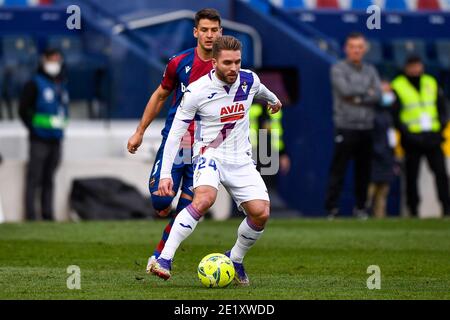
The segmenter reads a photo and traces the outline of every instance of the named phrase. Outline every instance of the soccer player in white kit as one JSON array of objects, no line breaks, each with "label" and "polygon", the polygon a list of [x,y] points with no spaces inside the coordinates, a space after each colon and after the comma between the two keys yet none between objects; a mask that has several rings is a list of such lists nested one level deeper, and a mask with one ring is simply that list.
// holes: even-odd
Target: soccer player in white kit
[{"label": "soccer player in white kit", "polygon": [[194,201],[177,215],[164,249],[151,270],[152,273],[166,280],[170,278],[171,264],[177,248],[194,230],[199,220],[215,202],[219,184],[223,185],[233,198],[239,208],[244,210],[247,216],[239,226],[237,239],[233,248],[225,253],[233,262],[236,272],[235,280],[239,284],[248,286],[249,280],[243,265],[244,256],[262,234],[270,213],[270,203],[266,186],[253,161],[251,152],[252,148],[249,137],[249,111],[254,97],[267,101],[272,113],[278,112],[282,105],[278,98],[261,83],[257,75],[249,70],[241,70],[241,44],[236,38],[229,36],[218,37],[213,46],[213,70],[188,86],[176,115],[165,146],[159,184],[160,195],[169,195],[172,189],[171,166],[175,162],[181,140],[190,123],[196,119],[196,127],[194,149]]}]

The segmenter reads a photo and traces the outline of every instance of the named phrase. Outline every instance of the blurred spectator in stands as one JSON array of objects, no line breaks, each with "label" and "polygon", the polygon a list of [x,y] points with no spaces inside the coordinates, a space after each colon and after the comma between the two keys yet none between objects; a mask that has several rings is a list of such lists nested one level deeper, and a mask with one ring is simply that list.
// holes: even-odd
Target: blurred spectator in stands
[{"label": "blurred spectator in stands", "polygon": [[420,200],[417,183],[421,158],[425,156],[431,169],[434,173],[439,197],[444,215],[450,215],[450,204],[448,180],[445,160],[441,145],[444,140],[442,132],[448,122],[445,97],[435,78],[424,73],[424,66],[419,56],[411,56],[406,61],[403,72],[392,81],[392,86],[397,96],[397,102],[394,106],[394,116],[395,124],[401,134],[401,144],[405,152],[406,188],[407,205],[411,216],[417,216]]},{"label": "blurred spectator in stands", "polygon": [[33,79],[26,83],[20,97],[19,114],[29,132],[29,156],[26,177],[25,204],[26,216],[27,220],[36,220],[35,199],[38,190],[40,190],[41,213],[44,220],[53,220],[53,183],[55,172],[60,161],[63,133],[68,117],[68,107],[69,99],[65,81],[62,70],[63,59],[61,53],[55,49],[47,49],[42,55],[39,68]]},{"label": "blurred spectator in stands", "polygon": [[374,121],[373,140],[373,146],[371,168],[371,182],[369,186],[369,204],[372,210],[373,214],[376,218],[384,218],[386,215],[386,205],[391,183],[395,175],[399,173],[399,166],[396,162],[394,153],[394,149],[396,145],[396,137],[392,115],[392,107],[396,101],[396,97],[388,81],[382,81],[381,85],[382,91],[382,99],[376,110]]},{"label": "blurred spectator in stands", "polygon": [[347,36],[345,47],[346,59],[333,65],[331,71],[331,80],[334,102],[335,148],[331,166],[325,205],[329,218],[335,217],[339,212],[339,199],[348,165],[350,160],[354,159],[354,186],[356,202],[353,215],[363,218],[367,218],[367,191],[370,178],[370,166],[372,146],[372,135],[375,107],[381,99],[381,91],[379,75],[373,66],[363,62],[363,58],[367,50],[367,41],[361,33],[352,33]]}]

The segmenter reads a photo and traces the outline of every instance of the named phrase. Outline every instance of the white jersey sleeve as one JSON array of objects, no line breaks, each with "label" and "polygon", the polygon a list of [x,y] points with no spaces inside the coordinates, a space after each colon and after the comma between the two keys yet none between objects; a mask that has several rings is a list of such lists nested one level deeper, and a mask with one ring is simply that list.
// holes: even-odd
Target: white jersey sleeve
[{"label": "white jersey sleeve", "polygon": [[275,94],[268,89],[265,85],[261,83],[259,77],[255,74],[257,73],[253,73],[253,74],[255,81],[256,92],[255,97],[257,99],[263,100],[270,103],[271,104],[275,104],[279,101]]},{"label": "white jersey sleeve", "polygon": [[171,178],[171,173],[174,161],[179,150],[181,139],[186,132],[190,124],[194,119],[198,106],[198,102],[194,94],[192,94],[188,87],[184,95],[175,115],[164,149],[161,167],[160,179]]}]

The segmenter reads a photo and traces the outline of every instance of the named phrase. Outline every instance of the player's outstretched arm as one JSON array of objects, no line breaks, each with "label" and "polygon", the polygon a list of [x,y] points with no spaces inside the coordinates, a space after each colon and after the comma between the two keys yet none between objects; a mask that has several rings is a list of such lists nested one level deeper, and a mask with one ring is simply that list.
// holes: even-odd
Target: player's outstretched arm
[{"label": "player's outstretched arm", "polygon": [[142,142],[144,134],[147,128],[160,112],[171,91],[165,89],[160,85],[154,92],[150,98],[147,104],[140,122],[137,128],[135,133],[129,138],[127,146],[128,151],[133,154],[137,151]]},{"label": "player's outstretched arm", "polygon": [[254,97],[265,101],[268,103],[268,108],[272,114],[277,112],[281,109],[282,105],[280,101],[273,92],[270,91],[264,84],[260,83],[259,82],[259,86],[258,91]]}]

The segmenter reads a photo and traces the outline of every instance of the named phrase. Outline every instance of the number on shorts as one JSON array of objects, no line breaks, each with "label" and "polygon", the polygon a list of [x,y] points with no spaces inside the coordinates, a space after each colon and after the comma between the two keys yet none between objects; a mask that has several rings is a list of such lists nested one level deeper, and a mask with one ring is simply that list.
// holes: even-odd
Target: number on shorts
[{"label": "number on shorts", "polygon": [[[207,159],[203,157],[202,157],[199,160],[198,170],[203,169],[207,166],[205,166]],[[212,158],[209,162],[208,166],[212,167],[215,170],[217,170],[217,167],[215,162]],[[194,169],[195,171],[195,168]]]},{"label": "number on shorts", "polygon": [[217,169],[217,167],[214,160],[212,158],[209,163],[209,166],[214,168],[215,172]]},{"label": "number on shorts", "polygon": [[205,168],[206,158],[202,157],[199,159],[200,164],[199,162],[198,170]]}]

